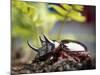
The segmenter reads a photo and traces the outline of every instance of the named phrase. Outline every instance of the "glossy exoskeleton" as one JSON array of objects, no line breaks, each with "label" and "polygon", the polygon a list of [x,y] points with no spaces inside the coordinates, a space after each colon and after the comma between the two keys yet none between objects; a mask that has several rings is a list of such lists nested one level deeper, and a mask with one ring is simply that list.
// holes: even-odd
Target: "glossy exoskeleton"
[{"label": "glossy exoskeleton", "polygon": [[39,37],[42,47],[38,48],[35,47],[30,45],[31,44],[27,41],[28,44],[30,48],[31,48],[37,52],[38,54],[38,59],[41,61],[49,60],[52,64],[56,63],[65,59],[68,60],[66,59],[73,61],[77,63],[79,62],[88,61],[88,63],[91,59],[91,56],[90,56],[86,46],[82,43],[78,41],[70,40],[61,40],[61,42],[56,42],[58,41],[48,39],[44,34],[42,39],[42,37]]}]

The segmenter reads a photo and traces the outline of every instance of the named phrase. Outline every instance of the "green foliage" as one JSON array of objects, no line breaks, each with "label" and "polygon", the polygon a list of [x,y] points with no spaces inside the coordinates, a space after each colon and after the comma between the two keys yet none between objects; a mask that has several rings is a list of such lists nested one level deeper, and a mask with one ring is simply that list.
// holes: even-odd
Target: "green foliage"
[{"label": "green foliage", "polygon": [[[60,4],[61,6],[58,6],[53,4],[49,6],[53,8],[59,13],[59,15],[62,15],[62,17],[59,17],[59,18],[62,18],[63,21],[63,17],[65,19],[68,20],[68,19],[73,20],[78,22],[84,22],[85,21],[85,17],[84,16],[83,17],[81,13],[83,11],[83,6],[80,5],[68,5],[68,4]],[[62,7],[61,7],[62,6]]]},{"label": "green foliage", "polygon": [[80,14],[80,12],[73,10],[67,15],[67,16],[71,18],[71,19],[76,21],[81,22],[85,21],[85,17]]},{"label": "green foliage", "polygon": [[64,16],[68,13],[68,12],[59,6],[55,5],[48,5],[53,8],[60,14]]},{"label": "green foliage", "polygon": [[[85,21],[85,17],[84,16],[83,17],[81,13],[83,10],[83,6],[77,5],[59,4],[63,7],[61,7],[59,6],[54,4],[42,3],[28,2],[16,0],[12,0],[12,38],[16,38],[14,39],[20,38],[24,40],[31,39],[36,43],[34,44],[38,45],[39,42],[37,38],[41,33],[43,33],[47,35],[48,35],[48,33],[54,26],[57,21],[62,21],[65,19],[67,20],[65,21],[72,20],[79,22],[83,22]],[[58,12],[51,12],[48,8],[48,7],[52,8],[56,11]]]}]

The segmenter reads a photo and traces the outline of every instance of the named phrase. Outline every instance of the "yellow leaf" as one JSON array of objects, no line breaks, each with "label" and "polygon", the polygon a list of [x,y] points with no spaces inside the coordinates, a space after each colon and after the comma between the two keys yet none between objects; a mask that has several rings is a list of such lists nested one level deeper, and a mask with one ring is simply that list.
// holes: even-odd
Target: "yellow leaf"
[{"label": "yellow leaf", "polygon": [[72,5],[73,9],[77,10],[78,11],[83,11],[83,6],[81,5]]},{"label": "yellow leaf", "polygon": [[71,6],[67,4],[61,4],[61,6],[65,9],[69,11],[70,10],[72,10],[72,6]]},{"label": "yellow leaf", "polygon": [[72,10],[74,11],[72,11],[68,14],[68,18],[69,17],[73,20],[80,22],[83,22],[87,19],[83,16],[82,16],[80,12],[76,11]]},{"label": "yellow leaf", "polygon": [[68,12],[59,6],[57,5],[50,5],[50,7],[54,8],[58,13],[64,16],[68,13]]}]

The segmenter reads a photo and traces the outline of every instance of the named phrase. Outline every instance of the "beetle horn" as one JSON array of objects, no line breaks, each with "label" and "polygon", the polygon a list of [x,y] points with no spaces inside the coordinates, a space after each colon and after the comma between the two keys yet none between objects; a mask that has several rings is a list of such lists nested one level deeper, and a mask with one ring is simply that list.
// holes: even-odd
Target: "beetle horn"
[{"label": "beetle horn", "polygon": [[34,47],[33,48],[27,40],[27,43],[29,47],[37,52],[38,52],[38,48]]},{"label": "beetle horn", "polygon": [[53,44],[55,43],[51,40],[50,40],[43,34],[44,37],[46,42],[48,42]]},{"label": "beetle horn", "polygon": [[45,41],[40,37],[42,36],[39,36],[40,42],[43,43]]}]

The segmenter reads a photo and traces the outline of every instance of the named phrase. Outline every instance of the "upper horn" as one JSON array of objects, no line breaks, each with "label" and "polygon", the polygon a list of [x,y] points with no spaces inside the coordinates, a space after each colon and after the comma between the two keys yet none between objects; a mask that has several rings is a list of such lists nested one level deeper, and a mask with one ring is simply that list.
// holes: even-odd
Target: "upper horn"
[{"label": "upper horn", "polygon": [[47,42],[54,44],[55,43],[51,40],[50,40],[43,34],[44,37]]},{"label": "upper horn", "polygon": [[34,47],[33,48],[27,40],[27,42],[28,46],[37,52],[38,52],[38,48]]}]

